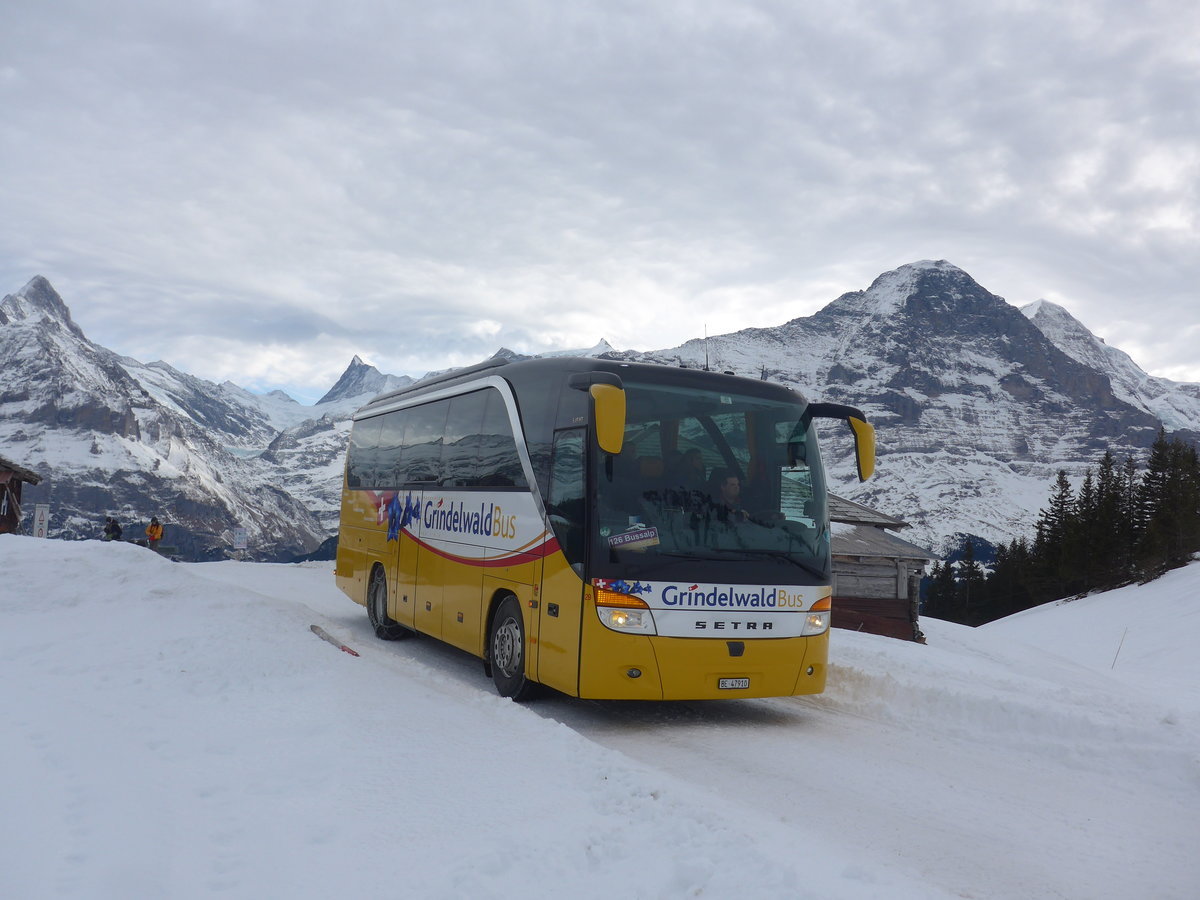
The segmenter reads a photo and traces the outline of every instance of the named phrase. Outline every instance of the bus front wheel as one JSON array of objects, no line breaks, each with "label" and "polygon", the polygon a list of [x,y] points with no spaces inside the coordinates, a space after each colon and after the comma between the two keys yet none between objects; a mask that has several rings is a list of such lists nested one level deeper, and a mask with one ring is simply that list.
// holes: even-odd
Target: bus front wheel
[{"label": "bus front wheel", "polygon": [[385,573],[382,568],[378,567],[373,570],[368,588],[367,601],[368,616],[375,635],[384,640],[395,640],[406,637],[410,634],[409,630],[389,617],[387,609],[387,599],[388,591]]},{"label": "bus front wheel", "polygon": [[499,694],[518,702],[531,698],[536,685],[525,676],[525,635],[520,605],[516,597],[508,596],[497,606],[492,619],[490,643],[490,665],[492,677]]}]

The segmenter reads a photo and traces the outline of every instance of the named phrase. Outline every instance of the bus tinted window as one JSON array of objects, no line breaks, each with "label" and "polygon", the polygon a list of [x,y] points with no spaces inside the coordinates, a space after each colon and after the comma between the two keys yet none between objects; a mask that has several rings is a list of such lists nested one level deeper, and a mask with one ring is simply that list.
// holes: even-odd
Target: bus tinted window
[{"label": "bus tinted window", "polygon": [[397,472],[396,484],[436,482],[441,476],[440,459],[449,401],[444,400],[404,410],[405,424],[405,434],[404,449]]},{"label": "bus tinted window", "polygon": [[450,399],[442,452],[442,471],[443,485],[451,487],[477,485],[477,477],[481,439],[481,427],[489,391],[478,391]]},{"label": "bus tinted window", "polygon": [[373,485],[379,487],[388,487],[395,484],[402,454],[404,441],[404,413],[397,411],[380,416],[381,426],[378,439],[377,458],[377,477]]},{"label": "bus tinted window", "polygon": [[[621,565],[623,572],[638,572],[641,565],[653,565],[658,554],[704,558],[720,553],[729,559],[771,555],[794,562],[802,577],[827,578],[829,561],[824,485],[814,436],[798,403],[693,388],[684,390],[665,385],[642,385],[627,380],[628,412],[623,451],[598,472],[599,558]],[[630,551],[606,539],[627,529],[653,530],[656,543]]]},{"label": "bus tinted window", "polygon": [[374,487],[377,482],[377,461],[381,416],[356,422],[353,427],[348,455],[347,472],[347,486],[353,488]]},{"label": "bus tinted window", "polygon": [[480,432],[480,456],[476,483],[482,486],[507,486],[528,487],[524,473],[504,400],[499,391],[489,389],[483,422]]},{"label": "bus tinted window", "polygon": [[555,436],[547,511],[557,539],[571,565],[583,566],[586,541],[585,496],[585,428],[559,432]]}]

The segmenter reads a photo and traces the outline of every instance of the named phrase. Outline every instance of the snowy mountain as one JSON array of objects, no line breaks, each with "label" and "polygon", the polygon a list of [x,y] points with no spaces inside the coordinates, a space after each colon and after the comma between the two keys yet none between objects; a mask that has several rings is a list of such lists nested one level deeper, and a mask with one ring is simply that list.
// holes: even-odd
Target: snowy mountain
[{"label": "snowy mountain", "polygon": [[1181,383],[1150,375],[1140,368],[1127,354],[1098,338],[1061,306],[1044,300],[1039,300],[1020,308],[1022,312],[1061,350],[1084,365],[1109,375],[1114,394],[1126,402],[1149,412],[1161,421],[1166,428],[1195,440],[1200,438],[1200,384]]},{"label": "snowy mountain", "polygon": [[[998,542],[1028,531],[1060,467],[1077,477],[1105,452],[1141,454],[1161,425],[1191,438],[1200,433],[1200,387],[1147,376],[1128,356],[1100,341],[1061,308],[1042,301],[1019,310],[977,284],[966,272],[944,261],[923,261],[885,273],[864,290],[846,293],[812,316],[646,352],[615,351],[604,341],[577,354],[709,368],[788,383],[813,399],[849,403],[863,408],[877,425],[880,460],[875,479],[861,486],[852,479],[851,449],[844,427],[823,424],[826,455],[838,493],[910,521],[909,540],[943,551],[952,535],[968,533]],[[279,558],[336,532],[342,466],[352,412],[377,393],[412,383],[413,378],[383,374],[356,355],[331,390],[314,406],[304,406],[281,392],[258,396],[228,382],[218,385],[179,372],[161,361],[143,365],[88,342],[49,283],[37,277],[0,305],[0,442],[7,456],[49,477],[29,494],[51,499],[66,536],[92,536],[106,513],[144,519],[156,511],[196,532],[205,554],[227,545],[233,524],[249,524],[256,553]],[[515,359],[526,357],[503,348],[495,355]]]},{"label": "snowy mountain", "polygon": [[924,261],[883,274],[867,289],[845,294],[814,315],[793,320],[775,328],[749,329],[660,351],[616,354],[624,358],[725,370],[793,385],[812,399],[850,403],[865,410],[878,428],[879,464],[874,480],[860,486],[851,479],[850,446],[842,428],[826,426],[827,455],[839,493],[906,519],[914,526],[909,539],[938,550],[955,532],[979,535],[995,542],[1027,531],[1048,496],[1048,486],[1060,467],[1079,475],[1109,448],[1119,455],[1138,452],[1152,442],[1160,422],[1151,408],[1115,392],[1111,373],[1065,353],[1017,309],[979,285],[964,271],[944,261]]},{"label": "snowy mountain", "polygon": [[333,409],[332,404],[343,404],[348,400],[360,406],[362,396],[373,397],[383,392],[398,389],[414,382],[409,376],[395,376],[382,374],[376,368],[365,363],[355,354],[347,369],[335,384],[315,405],[328,410]]},{"label": "snowy mountain", "polygon": [[0,447],[41,474],[45,481],[26,492],[27,504],[50,503],[52,511],[51,529],[66,538],[97,537],[106,515],[115,515],[126,530],[126,538],[139,537],[152,514],[162,516],[168,527],[163,546],[174,546],[182,557],[196,559],[218,557],[231,545],[234,526],[247,528],[250,552],[270,558],[311,549],[325,537],[320,525],[305,506],[275,484],[270,468],[236,454],[276,435],[264,413],[223,388],[178,372],[162,362],[143,365],[90,342],[72,320],[67,306],[43,277],[0,301],[0,357],[4,362],[0,393]]}]

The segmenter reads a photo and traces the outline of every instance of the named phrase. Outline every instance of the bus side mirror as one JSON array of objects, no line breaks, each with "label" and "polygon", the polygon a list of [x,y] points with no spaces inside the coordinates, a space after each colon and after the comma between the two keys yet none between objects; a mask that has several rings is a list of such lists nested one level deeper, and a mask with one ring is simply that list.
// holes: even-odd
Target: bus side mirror
[{"label": "bus side mirror", "polygon": [[623,446],[626,415],[626,398],[621,379],[613,373],[596,371],[572,374],[568,381],[568,386],[573,389],[587,391],[592,399],[592,416],[598,447],[608,454],[619,454]]},{"label": "bus side mirror", "polygon": [[876,452],[875,429],[871,424],[863,419],[851,416],[846,419],[853,433],[859,482],[867,481],[874,474]]},{"label": "bus side mirror", "polygon": [[858,478],[861,482],[867,480],[874,474],[876,454],[875,430],[860,410],[846,405],[827,403],[810,403],[805,412],[805,419],[824,418],[839,419],[847,422],[853,434]]},{"label": "bus side mirror", "polygon": [[598,445],[602,451],[613,455],[621,453],[625,428],[626,410],[625,391],[621,388],[606,384],[594,384],[588,389],[593,401],[595,431]]}]

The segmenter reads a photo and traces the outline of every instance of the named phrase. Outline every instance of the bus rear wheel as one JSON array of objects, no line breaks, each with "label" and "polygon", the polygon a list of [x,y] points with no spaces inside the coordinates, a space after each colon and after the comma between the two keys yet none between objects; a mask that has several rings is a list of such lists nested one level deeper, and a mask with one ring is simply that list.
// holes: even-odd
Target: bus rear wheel
[{"label": "bus rear wheel", "polygon": [[372,573],[367,592],[367,607],[369,620],[376,636],[384,640],[396,640],[409,636],[411,632],[399,623],[389,617],[387,610],[387,600],[388,592],[385,572],[381,567],[376,567]]},{"label": "bus rear wheel", "polygon": [[498,604],[493,615],[490,633],[490,646],[489,659],[492,677],[499,694],[518,702],[529,699],[534,694],[537,685],[525,676],[525,636],[520,604],[516,598],[510,595]]}]

